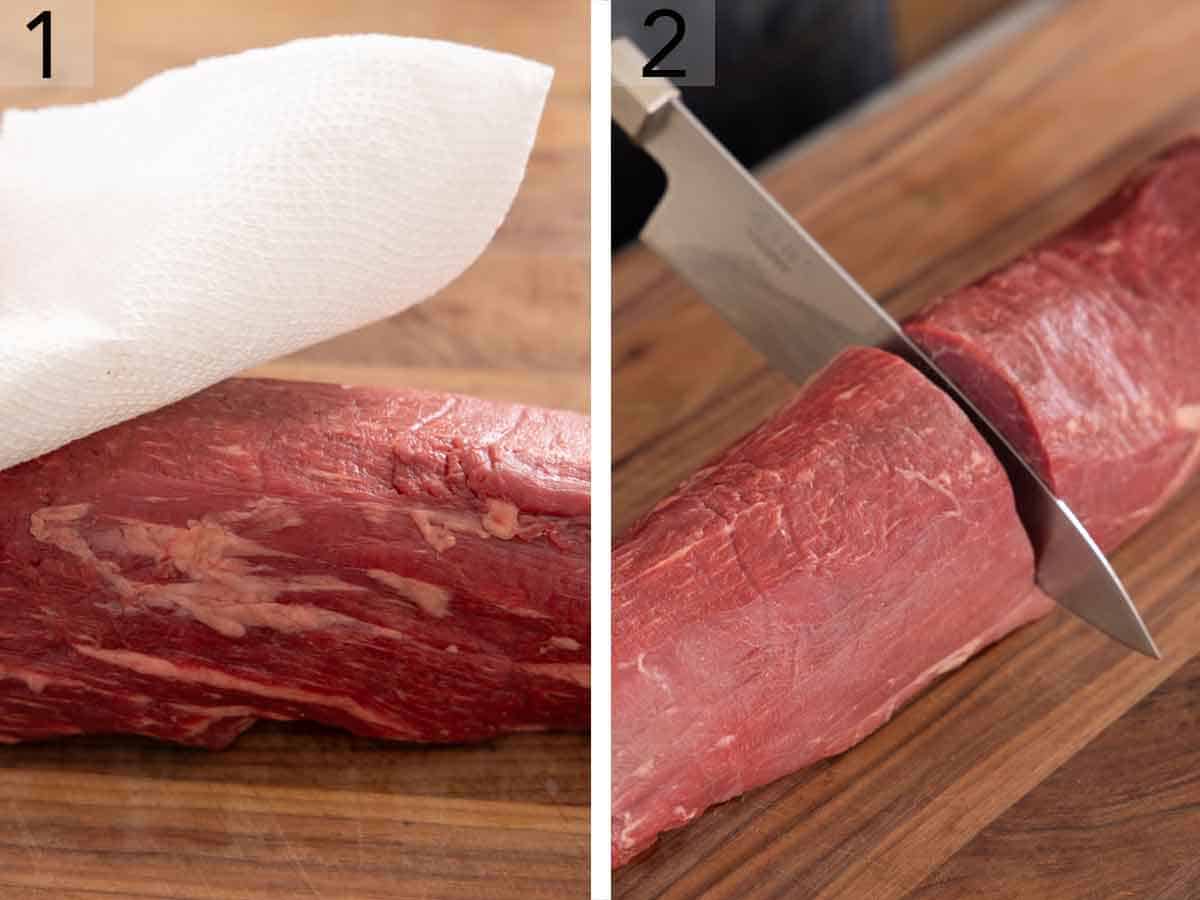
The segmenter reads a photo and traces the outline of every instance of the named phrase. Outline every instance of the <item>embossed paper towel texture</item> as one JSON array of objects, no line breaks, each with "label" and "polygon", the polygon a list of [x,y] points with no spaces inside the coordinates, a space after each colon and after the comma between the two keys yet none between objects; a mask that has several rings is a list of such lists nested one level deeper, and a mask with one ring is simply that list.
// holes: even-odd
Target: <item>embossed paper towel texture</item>
[{"label": "embossed paper towel texture", "polygon": [[438,291],[468,267],[488,244],[513,202],[533,143],[552,71],[529,60],[449,43],[378,35],[312,39],[210,60],[155,76],[121,97],[82,106],[6,112],[0,124],[0,469],[110,425],[167,404],[237,372],[402,310]]}]

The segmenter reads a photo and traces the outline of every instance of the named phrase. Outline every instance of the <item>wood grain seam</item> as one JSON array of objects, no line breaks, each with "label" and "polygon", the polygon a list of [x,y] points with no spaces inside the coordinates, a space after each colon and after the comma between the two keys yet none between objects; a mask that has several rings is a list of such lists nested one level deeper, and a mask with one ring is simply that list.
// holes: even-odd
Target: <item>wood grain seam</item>
[{"label": "wood grain seam", "polygon": [[[481,809],[509,813],[505,825],[519,830],[542,831],[571,822],[572,827],[586,827],[590,812],[583,806],[417,796],[361,791],[344,798],[338,790],[277,786],[246,785],[234,782],[206,782],[164,781],[162,793],[170,793],[177,802],[172,807],[208,811],[228,809],[232,803],[245,812],[303,817],[320,807],[323,818],[392,821],[402,812],[405,819],[429,824],[469,827],[482,819]],[[31,784],[30,771],[0,770],[0,782],[10,800],[19,796],[36,797],[41,804],[55,802],[43,795],[65,789],[68,799],[58,802],[67,807],[98,808],[109,806],[114,792],[127,796],[137,792],[146,793],[146,782],[134,777],[100,775],[64,777],[62,772],[48,772],[44,782]],[[148,802],[141,804],[125,804],[129,808],[163,809],[162,803]],[[544,822],[547,808],[559,809],[556,823]],[[342,816],[334,812],[341,806],[353,806],[353,815]],[[368,809],[369,802],[377,803],[378,809]],[[513,818],[526,820],[514,823]]]},{"label": "wood grain seam", "polygon": [[[180,900],[178,895],[173,896],[154,893],[137,892],[134,896],[125,891],[115,891],[89,886],[86,890],[86,896],[116,897],[120,900],[130,900],[131,896],[141,900]],[[58,882],[32,884],[27,881],[11,881],[0,877],[0,888],[9,887],[25,892],[32,890],[44,891],[56,898],[64,897],[63,889]],[[74,889],[70,889],[76,897],[81,896]],[[15,896],[6,892],[5,896]],[[26,893],[16,896],[28,896]]]}]

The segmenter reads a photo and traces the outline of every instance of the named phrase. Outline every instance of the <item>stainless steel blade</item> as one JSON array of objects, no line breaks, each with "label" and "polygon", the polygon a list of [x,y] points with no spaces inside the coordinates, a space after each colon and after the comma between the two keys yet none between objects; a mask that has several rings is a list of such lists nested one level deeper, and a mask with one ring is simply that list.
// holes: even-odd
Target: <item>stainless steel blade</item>
[{"label": "stainless steel blade", "polygon": [[619,40],[613,44],[613,109],[615,121],[663,167],[668,179],[667,191],[640,236],[779,370],[799,383],[851,345],[875,345],[904,357],[954,398],[993,447],[1012,480],[1018,512],[1034,546],[1038,585],[1061,605],[1125,646],[1158,659],[1159,652],[1128,593],[1099,548],[1064,502],[1054,496],[1029,465],[941,370],[904,334],[898,323],[833,260],[683,106],[676,90],[665,80],[651,81],[640,77],[645,58],[629,41]]}]

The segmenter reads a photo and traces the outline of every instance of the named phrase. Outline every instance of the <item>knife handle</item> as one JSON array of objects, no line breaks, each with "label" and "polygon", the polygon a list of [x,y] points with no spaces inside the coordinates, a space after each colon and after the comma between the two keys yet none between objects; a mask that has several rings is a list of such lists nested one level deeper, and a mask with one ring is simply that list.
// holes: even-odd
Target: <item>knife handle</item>
[{"label": "knife handle", "polygon": [[649,79],[642,74],[648,59],[630,39],[622,37],[612,41],[612,117],[633,142],[639,143],[645,126],[661,110],[679,96],[679,91],[669,79],[661,76]]}]

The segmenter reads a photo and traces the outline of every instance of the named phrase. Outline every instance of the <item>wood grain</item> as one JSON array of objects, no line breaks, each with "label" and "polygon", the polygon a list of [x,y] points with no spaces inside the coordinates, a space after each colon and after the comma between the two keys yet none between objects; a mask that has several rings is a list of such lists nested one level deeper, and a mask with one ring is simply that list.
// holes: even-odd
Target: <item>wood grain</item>
[{"label": "wood grain", "polygon": [[973,839],[910,895],[921,900],[948,900],[965,896],[967,887],[975,897],[1014,897],[1085,896],[1167,898],[1195,897],[1200,889],[1200,858],[1195,837],[1200,833],[1200,659],[1194,658],[1079,753]]},{"label": "wood grain", "polygon": [[950,41],[978,25],[989,16],[1012,4],[1014,0],[892,0],[892,14],[899,62],[906,67],[927,59]]},{"label": "wood grain", "polygon": [[[212,754],[131,738],[92,738],[0,748],[0,898],[256,898],[558,898],[586,896],[588,869],[589,740],[586,735],[518,735],[480,746],[434,748],[370,741],[306,725],[261,725],[227,751]],[[479,262],[438,297],[402,315],[255,370],[255,374],[320,381],[421,387],[572,409],[587,409],[588,86],[587,5],[530,0],[518,8],[485,0],[391,2],[387,0],[218,0],[186,8],[143,0],[97,0],[97,83],[94,90],[0,90],[0,108],[83,101],[120,93],[157,71],[213,55],[319,34],[375,31],[445,38],[522,54],[554,64],[556,75],[526,179],[509,218]]]},{"label": "wood grain", "polygon": [[[542,805],[366,793],[212,783],[150,781],[144,778],[0,770],[0,794],[6,814],[0,830],[4,846],[26,850],[20,865],[4,866],[3,883],[11,894],[28,887],[72,892],[77,896],[161,897],[224,900],[305,896],[372,898],[417,897],[559,897],[578,889],[580,874],[572,846],[586,839],[587,809],[563,806],[550,818]],[[136,835],[114,825],[114,808],[141,824]]]},{"label": "wood grain", "polygon": [[587,771],[589,747],[586,734],[539,734],[504,737],[486,745],[404,745],[368,739],[309,723],[262,723],[227,751],[217,752],[177,747],[148,739],[96,737],[8,746],[0,754],[0,769],[121,776],[133,772],[164,781],[214,782],[341,791],[362,791],[421,796],[586,806],[588,801]]},{"label": "wood grain", "polygon": [[[1021,802],[1088,747],[1194,658],[1200,643],[1200,484],[1193,482],[1184,495],[1113,558],[1166,654],[1159,664],[1127,654],[1063,612],[1021,631],[947,678],[864,743],[843,755],[720,806],[615,875],[616,896],[627,898],[901,898],[920,888],[956,898],[991,888],[995,897],[1112,897],[1100,868],[1091,880],[1055,882],[1052,867],[1033,885],[987,869],[988,828],[1015,829]],[[768,188],[890,309],[901,315],[983,272],[1064,224],[1104,195],[1137,162],[1183,133],[1200,128],[1200,70],[1186,62],[1200,35],[1200,7],[1166,0],[1029,4],[978,42],[923,72],[768,167],[763,176]],[[620,529],[723,446],[759,422],[795,391],[650,255],[636,250],[614,265],[614,527]],[[1146,846],[1140,865],[1124,882],[1178,893],[1188,881],[1174,846]],[[1200,803],[1195,781],[1178,784],[1160,767],[1133,789],[1148,816],[1164,794]],[[1200,741],[1195,728],[1180,740]]]}]

